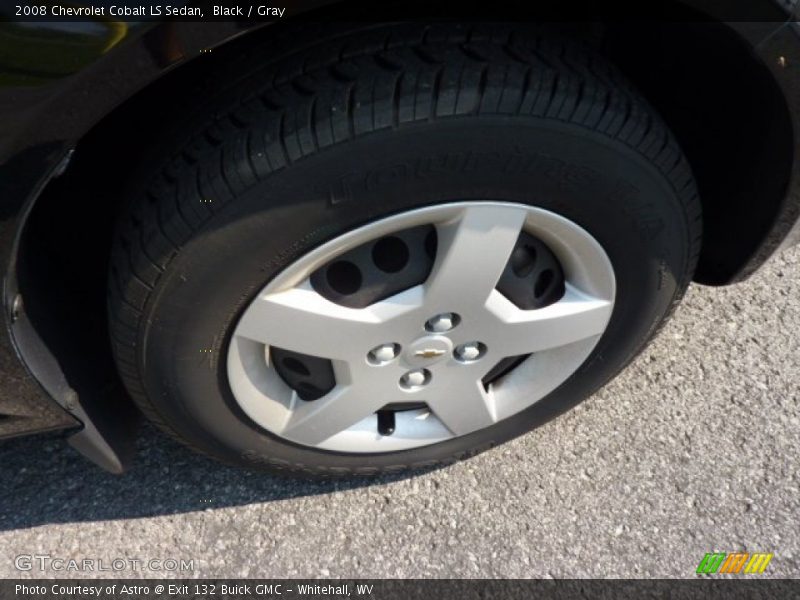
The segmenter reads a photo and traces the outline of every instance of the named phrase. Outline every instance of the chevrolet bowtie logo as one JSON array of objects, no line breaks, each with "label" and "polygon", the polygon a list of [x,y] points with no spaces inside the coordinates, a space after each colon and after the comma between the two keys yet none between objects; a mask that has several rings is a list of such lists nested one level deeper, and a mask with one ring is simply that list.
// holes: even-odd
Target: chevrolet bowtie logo
[{"label": "chevrolet bowtie logo", "polygon": [[445,350],[429,349],[423,349],[415,352],[414,356],[420,357],[428,359],[437,357],[441,356],[445,354]]}]

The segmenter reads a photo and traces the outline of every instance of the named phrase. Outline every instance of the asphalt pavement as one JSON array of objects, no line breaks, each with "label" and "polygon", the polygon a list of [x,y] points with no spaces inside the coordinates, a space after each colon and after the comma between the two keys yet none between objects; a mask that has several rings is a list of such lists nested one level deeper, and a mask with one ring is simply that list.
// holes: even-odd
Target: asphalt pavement
[{"label": "asphalt pavement", "polygon": [[[525,436],[468,461],[411,478],[319,483],[282,479],[225,467],[191,453],[149,427],[142,432],[136,465],[125,476],[108,475],[85,461],[53,434],[0,442],[0,577],[41,576],[354,577],[691,577],[706,552],[769,552],[775,554],[763,577],[800,577],[800,351],[800,249],[787,252],[746,283],[722,290],[693,286],[675,316],[649,348],[623,374],[574,411]],[[122,571],[81,572],[53,570],[53,559],[93,560],[95,568],[127,565]],[[146,571],[135,561],[184,560],[187,571]]]}]

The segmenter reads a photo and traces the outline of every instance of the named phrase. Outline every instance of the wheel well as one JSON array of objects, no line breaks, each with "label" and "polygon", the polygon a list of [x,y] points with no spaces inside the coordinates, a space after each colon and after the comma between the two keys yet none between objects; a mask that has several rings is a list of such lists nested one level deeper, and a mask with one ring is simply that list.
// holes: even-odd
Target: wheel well
[{"label": "wheel well", "polygon": [[780,211],[788,188],[794,151],[794,140],[792,120],[784,96],[772,75],[746,42],[727,26],[719,23],[655,23],[642,28],[617,24],[609,27],[605,51],[662,115],[677,138],[693,169],[703,209],[703,246],[694,281],[711,285],[723,285],[738,280],[742,270],[767,237]]},{"label": "wheel well", "polygon": [[[712,23],[620,23],[580,24],[559,31],[586,40],[618,65],[664,117],[686,153],[697,179],[704,213],[704,243],[696,279],[710,285],[730,282],[765,238],[781,207],[790,173],[793,148],[791,119],[782,94],[770,73],[743,40],[725,25]],[[79,142],[68,170],[48,185],[32,210],[21,235],[17,272],[28,315],[60,363],[75,390],[118,385],[107,334],[105,297],[109,255],[115,220],[121,208],[118,190],[125,185],[131,169],[147,154],[148,144],[166,128],[173,117],[219,74],[225,74],[241,54],[253,55],[267,37],[288,32],[289,23],[258,30],[176,69],[105,117]],[[167,97],[173,112],[163,108]],[[109,148],[113,148],[114,159],[109,161]]]}]

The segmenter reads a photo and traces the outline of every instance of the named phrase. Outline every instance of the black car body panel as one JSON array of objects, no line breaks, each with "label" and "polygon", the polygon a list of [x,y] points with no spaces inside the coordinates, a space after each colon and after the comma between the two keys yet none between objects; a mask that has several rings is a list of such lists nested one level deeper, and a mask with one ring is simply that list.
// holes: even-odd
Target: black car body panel
[{"label": "black car body panel", "polygon": [[[209,50],[251,35],[269,35],[268,25],[251,22],[191,22],[129,23],[122,26],[88,21],[84,23],[0,23],[0,273],[2,277],[2,332],[0,336],[0,438],[39,431],[74,428],[71,443],[110,471],[121,471],[129,454],[131,413],[126,402],[111,399],[119,390],[87,390],[73,381],[41,327],[30,318],[29,306],[18,277],[21,235],[27,219],[43,190],[67,168],[76,145],[107,115],[156,81]],[[734,22],[726,24],[745,40],[766,66],[781,90],[797,132],[800,124],[800,67],[800,37],[796,26],[785,11],[788,5],[774,13],[787,19],[770,22]],[[800,203],[800,168],[795,155],[791,167],[791,188],[786,191],[779,213],[758,247],[737,266],[736,273],[717,283],[730,283],[747,277],[781,246],[796,240]],[[296,1],[291,8],[298,14],[307,7]],[[765,0],[772,11],[779,8],[770,0]]]},{"label": "black car body panel", "polygon": [[[198,56],[204,50],[234,38],[248,28],[231,23],[161,23],[127,28],[125,40],[119,40],[118,47],[107,52],[109,31],[90,22],[81,28],[71,27],[62,32],[62,23],[35,23],[23,28],[16,24],[4,24],[8,56],[2,59],[5,76],[0,81],[0,263],[3,267],[3,331],[0,346],[0,437],[73,427],[79,431],[69,440],[110,471],[121,471],[128,435],[108,435],[107,427],[118,429],[121,419],[97,409],[103,402],[86,402],[77,393],[27,314],[17,275],[20,235],[27,217],[45,186],[66,168],[74,148],[83,135],[114,108],[190,56]],[[12,50],[16,47],[38,47],[30,64],[24,64]],[[66,55],[62,64],[52,68],[51,58]],[[101,435],[94,424],[100,422],[105,435]],[[50,40],[49,50],[42,46],[42,39]],[[12,36],[28,38],[24,43]]]}]

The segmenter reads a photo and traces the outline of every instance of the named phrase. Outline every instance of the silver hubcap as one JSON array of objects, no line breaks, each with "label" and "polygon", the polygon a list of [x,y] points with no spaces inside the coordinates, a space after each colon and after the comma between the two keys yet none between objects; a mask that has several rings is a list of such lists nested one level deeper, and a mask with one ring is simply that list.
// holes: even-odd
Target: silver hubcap
[{"label": "silver hubcap", "polygon": [[[608,324],[614,306],[615,282],[612,265],[603,249],[583,228],[549,211],[518,204],[494,202],[462,202],[423,208],[396,215],[350,232],[314,250],[281,272],[246,309],[234,332],[228,354],[228,377],[235,399],[250,418],[268,431],[301,445],[343,452],[382,452],[406,449],[440,442],[488,427],[531,406],[564,382],[588,357]],[[311,273],[332,259],[367,242],[408,228],[433,224],[439,240],[432,271],[424,283],[363,308],[349,308],[330,301],[315,291],[310,281]],[[565,295],[549,306],[533,310],[521,310],[495,288],[522,231],[533,234],[550,248],[564,269]],[[270,361],[270,346],[332,360],[336,386],[320,398],[306,402],[283,381]],[[377,414],[387,403],[415,402],[421,407],[397,412],[391,436],[379,433]],[[487,386],[482,382],[487,373],[504,358],[527,355],[526,360]]]}]

